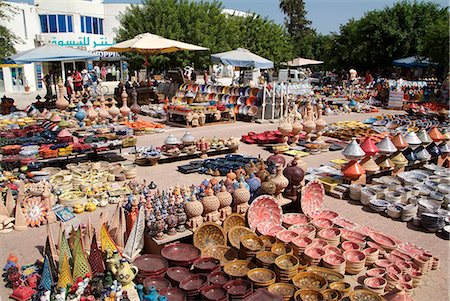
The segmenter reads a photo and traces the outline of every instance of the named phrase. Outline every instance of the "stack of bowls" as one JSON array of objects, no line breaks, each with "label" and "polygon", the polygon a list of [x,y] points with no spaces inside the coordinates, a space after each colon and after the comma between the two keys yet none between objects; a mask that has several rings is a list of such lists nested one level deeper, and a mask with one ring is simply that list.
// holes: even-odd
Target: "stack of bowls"
[{"label": "stack of bowls", "polygon": [[318,237],[324,240],[329,244],[327,245],[337,246],[339,245],[341,233],[340,229],[336,228],[327,228],[329,229],[324,229],[319,231],[317,234]]},{"label": "stack of bowls", "polygon": [[420,285],[422,281],[423,274],[421,272],[411,271],[411,274],[413,282],[412,285],[414,288],[420,286]]},{"label": "stack of bowls", "polygon": [[232,301],[241,301],[245,299],[251,295],[253,291],[253,287],[252,282],[246,280],[238,279],[236,280],[232,280],[228,282],[224,285],[223,286],[227,291],[229,296],[229,300]]},{"label": "stack of bowls", "polygon": [[345,251],[359,251],[361,250],[361,246],[357,243],[353,241],[349,240],[350,241],[345,241],[341,244],[341,248]]},{"label": "stack of bowls", "polygon": [[360,200],[363,205],[367,206],[369,205],[371,200],[375,200],[377,197],[377,193],[373,190],[366,187],[361,189],[361,195]]},{"label": "stack of bowls", "polygon": [[381,199],[374,199],[376,200],[371,200],[369,204],[369,207],[373,210],[377,212],[384,212],[386,209],[390,204],[390,203]]},{"label": "stack of bowls", "polygon": [[293,284],[301,290],[312,290],[321,291],[327,287],[327,280],[323,277],[315,273],[311,272],[299,272],[292,280]]},{"label": "stack of bowls", "polygon": [[192,275],[187,277],[187,278],[180,282],[179,287],[181,289],[186,293],[186,296],[188,301],[192,300],[192,301],[201,299],[200,298],[200,292],[202,288],[207,282],[207,276],[199,274],[194,274]]},{"label": "stack of bowls", "polygon": [[324,218],[320,218],[320,217],[312,220],[312,225],[319,231],[323,229],[333,228],[333,223],[330,219]]},{"label": "stack of bowls", "polygon": [[267,288],[267,290],[271,293],[282,296],[282,297],[284,301],[290,301],[294,295],[297,289],[294,285],[287,283],[274,283]]},{"label": "stack of bowls", "polygon": [[385,277],[386,273],[386,270],[383,268],[373,268],[366,271],[366,276],[369,277]]},{"label": "stack of bowls", "polygon": [[426,213],[422,213],[420,217],[422,227],[431,232],[435,232],[445,226],[445,216],[439,215],[440,214]]},{"label": "stack of bowls", "polygon": [[414,218],[417,214],[418,210],[418,205],[413,203],[405,206],[403,208],[401,215],[401,220],[404,221],[404,222],[409,221]]},{"label": "stack of bowls", "polygon": [[217,259],[209,257],[204,257],[197,259],[193,264],[193,273],[196,273],[209,274],[214,271],[220,268],[220,261]]},{"label": "stack of bowls", "polygon": [[351,184],[349,190],[349,195],[350,199],[357,201],[360,201],[361,197],[361,189],[363,188],[362,185],[358,184]]},{"label": "stack of bowls", "polygon": [[142,283],[146,277],[164,277],[169,265],[166,259],[159,255],[153,254],[145,254],[136,258],[134,264],[138,269],[138,273],[136,276],[136,282]]},{"label": "stack of bowls", "polygon": [[317,229],[312,225],[308,225],[310,224],[306,225],[294,225],[290,227],[289,226],[289,230],[293,231],[299,235],[300,236],[305,236],[311,239],[315,238]]},{"label": "stack of bowls", "polygon": [[397,204],[392,204],[388,206],[386,212],[388,216],[394,219],[397,219],[401,217],[402,215],[403,207],[404,206],[399,203],[395,203]]},{"label": "stack of bowls", "polygon": [[365,264],[366,258],[365,254],[360,251],[352,250],[348,250],[350,251],[345,251],[343,255],[346,261],[346,269],[345,269],[348,274],[357,274],[361,272],[365,267]]},{"label": "stack of bowls", "polygon": [[266,251],[265,250],[257,252],[255,261],[258,266],[264,268],[272,268],[276,258],[278,257],[278,255],[270,251]]},{"label": "stack of bowls", "polygon": [[290,281],[298,272],[299,262],[298,258],[292,255],[282,255],[278,257],[277,257],[275,261],[275,272],[277,276],[277,280],[280,282],[290,282]]},{"label": "stack of bowls", "polygon": [[423,214],[421,213],[436,213],[436,212],[439,208],[440,207],[431,200],[427,199],[422,199],[418,201],[418,210],[417,214],[419,217]]},{"label": "stack of bowls", "polygon": [[343,256],[333,253],[328,253],[330,254],[325,254],[322,259],[324,267],[328,268],[342,274],[345,274],[346,262]]},{"label": "stack of bowls", "polygon": [[255,235],[242,235],[240,239],[241,246],[240,250],[243,257],[243,258],[250,260],[256,256],[257,252],[258,252],[265,249],[263,241],[258,237]]},{"label": "stack of bowls", "polygon": [[276,273],[269,269],[260,268],[256,268],[251,270],[247,273],[247,275],[248,279],[252,281],[255,287],[267,287],[275,283],[276,279]]},{"label": "stack of bowls", "polygon": [[207,276],[208,282],[210,284],[216,284],[223,285],[229,281],[230,281],[230,277],[224,272],[219,270],[213,272]]},{"label": "stack of bowls", "polygon": [[435,257],[433,257],[432,268],[430,269],[435,270],[439,269],[440,263],[440,262],[439,258]]},{"label": "stack of bowls", "polygon": [[364,280],[364,286],[365,288],[381,295],[383,294],[387,283],[386,279],[385,279],[381,277],[369,277],[365,279]]},{"label": "stack of bowls", "polygon": [[310,263],[310,265],[315,265],[317,266],[325,253],[325,251],[321,248],[320,248],[312,246],[307,248],[306,247],[304,254],[304,259]]},{"label": "stack of bowls", "polygon": [[366,266],[370,266],[374,264],[378,259],[379,255],[379,248],[369,247],[362,251],[366,256]]},{"label": "stack of bowls", "polygon": [[215,284],[211,285],[207,285],[203,287],[200,291],[203,298],[203,300],[218,301],[228,301],[229,299],[228,293],[227,290],[222,287],[223,286],[218,284]]},{"label": "stack of bowls", "polygon": [[178,286],[181,281],[192,275],[189,269],[185,267],[171,267],[167,269],[166,274],[167,278],[169,279],[173,286]]},{"label": "stack of bowls", "polygon": [[304,236],[298,236],[291,241],[291,243],[294,249],[294,255],[298,256],[299,258],[303,254],[306,248],[312,244],[312,239],[308,237]]}]

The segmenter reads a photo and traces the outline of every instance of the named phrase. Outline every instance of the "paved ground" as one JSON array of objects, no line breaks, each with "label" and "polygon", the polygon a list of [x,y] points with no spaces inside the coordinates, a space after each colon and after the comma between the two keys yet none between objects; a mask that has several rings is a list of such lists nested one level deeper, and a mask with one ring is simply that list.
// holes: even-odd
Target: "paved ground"
[{"label": "paved ground", "polygon": [[[449,243],[432,234],[416,231],[409,229],[405,223],[398,222],[374,213],[364,211],[361,206],[348,203],[347,201],[326,197],[325,206],[362,226],[369,226],[381,230],[402,240],[413,242],[429,250],[441,259],[441,266],[439,270],[430,272],[424,279],[423,285],[414,292],[414,301],[429,300],[437,301],[450,300],[448,295],[449,271],[448,259],[449,251]],[[0,262],[4,262],[9,252],[16,254],[19,258],[21,264],[29,263],[40,257],[40,253],[45,242],[45,226],[21,232],[14,232],[0,236]],[[185,184],[197,184],[206,177],[199,174],[184,175],[176,171],[176,167],[181,163],[171,163],[150,167],[138,167],[138,179],[154,180],[160,188],[166,188],[176,183]],[[210,137],[214,135],[218,137],[227,137],[231,135],[238,137],[250,131],[259,132],[276,129],[277,124],[259,124],[238,122],[234,125],[221,125],[190,129],[191,133],[197,137]],[[168,132],[172,132],[179,138],[184,134],[185,129],[168,127],[165,133],[143,136],[138,137],[138,145],[142,146],[151,144],[160,145],[166,137]],[[341,152],[331,152],[324,154],[305,157],[304,161],[310,166],[317,166],[327,162],[331,159],[342,158]],[[100,212],[113,212],[113,206],[90,213],[85,213],[70,221],[67,226],[85,221],[89,218],[95,223],[98,219]],[[255,145],[241,144],[239,152],[243,154],[260,155],[265,159],[270,153]],[[362,120],[376,114],[354,114],[343,116],[325,116],[326,121],[330,123],[339,120]],[[6,299],[10,292],[0,282],[0,301],[2,296]],[[358,276],[354,276],[351,281],[356,285]],[[57,225],[53,225],[54,236],[57,232]]]}]

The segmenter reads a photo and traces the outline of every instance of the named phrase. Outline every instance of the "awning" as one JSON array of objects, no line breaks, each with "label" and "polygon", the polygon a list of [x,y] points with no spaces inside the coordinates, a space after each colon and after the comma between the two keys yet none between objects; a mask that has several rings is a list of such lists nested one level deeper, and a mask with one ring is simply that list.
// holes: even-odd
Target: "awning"
[{"label": "awning", "polygon": [[424,67],[437,66],[437,64],[433,63],[429,58],[418,56],[410,56],[412,57],[400,58],[402,59],[397,59],[392,62],[393,66],[408,68],[420,67]]},{"label": "awning", "polygon": [[242,48],[238,48],[238,49],[226,52],[219,53],[211,55],[211,59],[213,63],[221,63],[226,65],[230,65],[239,67],[256,68],[266,69],[273,68],[274,65],[273,62],[260,56],[253,53],[246,49]]},{"label": "awning", "polygon": [[14,55],[9,58],[14,61],[18,64],[24,64],[36,62],[64,61],[79,60],[94,60],[99,58],[99,56],[87,51],[82,50],[69,47],[64,47],[52,45],[46,45],[25,51]]},{"label": "awning", "polygon": [[321,61],[315,60],[298,57],[298,58],[288,62],[287,65],[293,67],[298,67],[308,65],[322,64],[325,62]]}]

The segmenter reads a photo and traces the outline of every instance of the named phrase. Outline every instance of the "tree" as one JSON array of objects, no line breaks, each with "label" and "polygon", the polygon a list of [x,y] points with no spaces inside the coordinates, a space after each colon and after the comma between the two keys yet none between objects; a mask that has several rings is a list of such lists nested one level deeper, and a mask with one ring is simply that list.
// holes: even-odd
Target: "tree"
[{"label": "tree", "polygon": [[401,1],[390,7],[386,7],[381,10],[368,11],[360,20],[351,19],[347,24],[341,26],[340,31],[334,40],[334,50],[332,56],[337,65],[344,68],[355,67],[361,70],[392,67],[392,60],[424,53],[425,41],[433,41],[436,37],[426,38],[431,34],[429,30],[434,28],[434,34],[440,35],[444,29],[439,26],[435,29],[433,25],[439,20],[446,20],[446,39],[441,35],[441,42],[447,44],[447,48],[443,47],[434,53],[440,55],[446,51],[446,56],[448,61],[448,15],[447,8],[441,8],[438,4],[429,2],[413,2]]},{"label": "tree", "polygon": [[[0,59],[3,59],[15,53],[15,49],[14,44],[20,41],[6,26],[0,24]],[[5,22],[11,19],[9,14],[14,12],[14,10],[9,4],[5,2],[0,0],[0,21]]]},{"label": "tree", "polygon": [[312,45],[315,38],[315,30],[310,27],[311,21],[306,18],[306,13],[304,2],[303,0],[280,0],[279,6],[282,11],[285,15],[285,26],[295,47],[295,54],[307,57],[313,57],[313,50]]},{"label": "tree", "polygon": [[[211,53],[221,52],[243,47],[260,55],[279,62],[289,57],[291,47],[286,34],[282,27],[273,22],[250,13],[247,17],[239,17],[222,14],[223,6],[219,1],[159,0],[145,0],[142,5],[133,5],[120,17],[121,25],[118,31],[117,40],[121,41],[129,39],[141,33],[148,32],[172,39],[203,46],[209,48]],[[161,69],[194,63],[196,67],[207,67],[210,63],[209,52],[178,52],[173,54],[151,57],[151,66]],[[143,56],[130,53],[132,68],[140,68],[143,62]]]},{"label": "tree", "polygon": [[444,18],[439,18],[433,23],[428,25],[426,29],[426,33],[423,39],[421,54],[425,56],[430,58],[434,62],[438,63],[444,67],[449,67],[449,26],[448,28],[449,20],[449,14],[447,13]]}]

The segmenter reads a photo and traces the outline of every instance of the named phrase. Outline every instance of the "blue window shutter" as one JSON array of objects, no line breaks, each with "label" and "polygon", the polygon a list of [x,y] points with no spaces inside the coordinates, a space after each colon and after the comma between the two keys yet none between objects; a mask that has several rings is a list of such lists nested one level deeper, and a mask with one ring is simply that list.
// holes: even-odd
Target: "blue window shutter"
[{"label": "blue window shutter", "polygon": [[99,18],[99,32],[102,36],[104,34],[103,29],[103,19]]},{"label": "blue window shutter", "polygon": [[57,32],[57,20],[56,15],[48,15],[49,23],[49,30],[50,32],[55,33]]},{"label": "blue window shutter", "polygon": [[44,33],[48,33],[48,32],[47,15],[40,15],[39,18],[40,16],[41,32]]},{"label": "blue window shutter", "polygon": [[68,32],[73,32],[73,22],[72,17],[73,16],[69,15],[67,17],[67,24]]},{"label": "blue window shutter", "polygon": [[98,18],[95,18],[94,16],[93,21],[93,33],[95,34],[99,34],[98,25]]},{"label": "blue window shutter", "polygon": [[84,16],[80,16],[81,22],[81,32],[83,32],[84,34],[85,30],[85,18]]},{"label": "blue window shutter", "polygon": [[92,33],[92,17],[87,16],[85,17],[86,21],[86,33]]},{"label": "blue window shutter", "polygon": [[64,15],[58,15],[58,32],[65,32],[67,31],[66,20],[66,16]]}]

